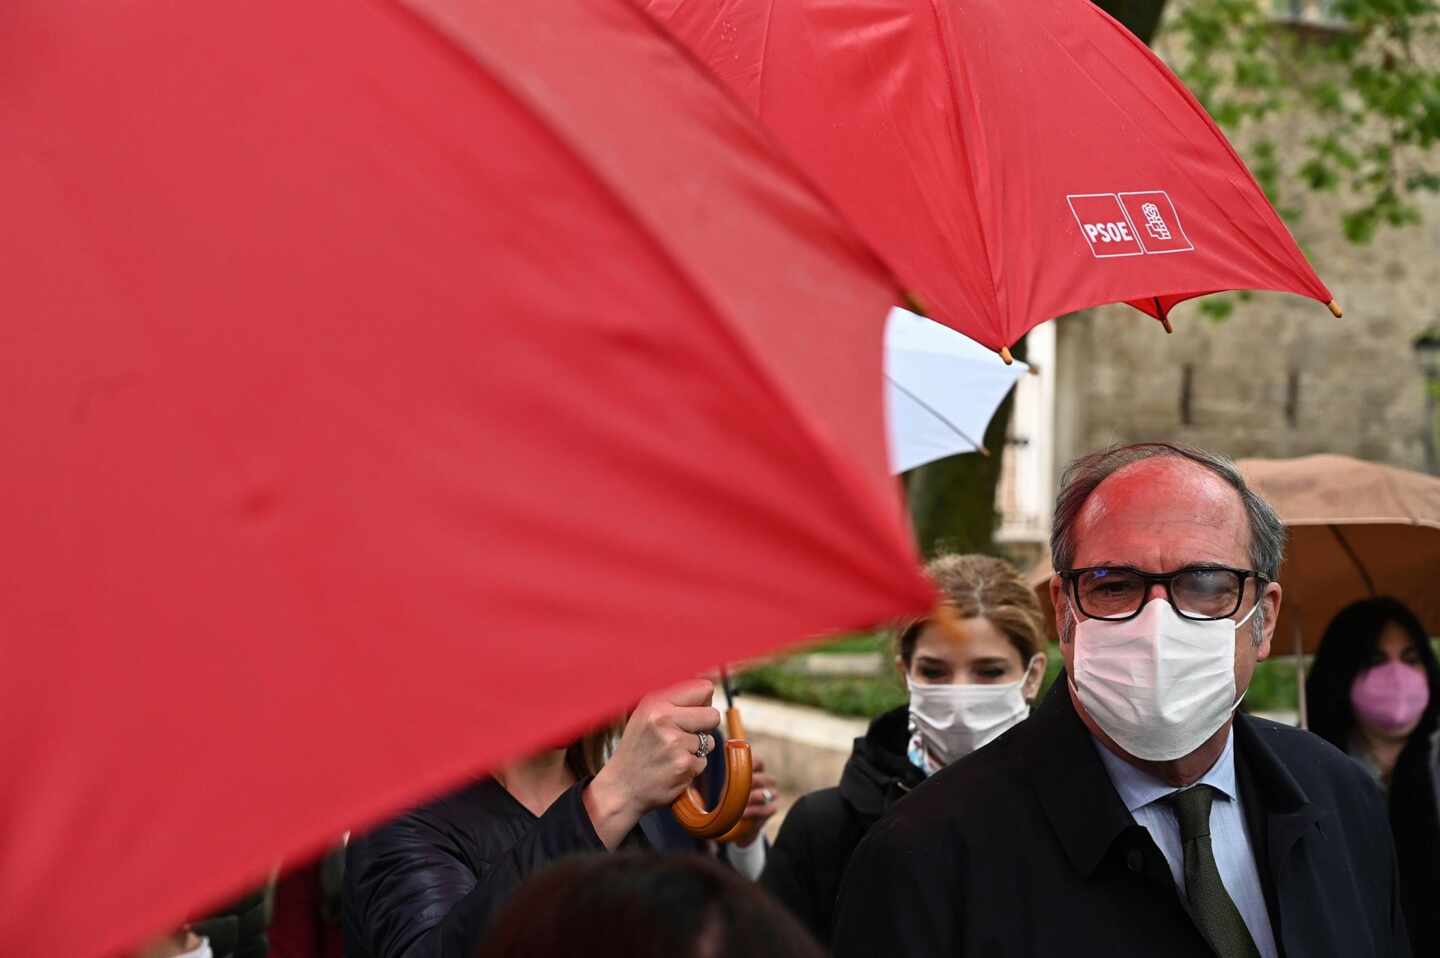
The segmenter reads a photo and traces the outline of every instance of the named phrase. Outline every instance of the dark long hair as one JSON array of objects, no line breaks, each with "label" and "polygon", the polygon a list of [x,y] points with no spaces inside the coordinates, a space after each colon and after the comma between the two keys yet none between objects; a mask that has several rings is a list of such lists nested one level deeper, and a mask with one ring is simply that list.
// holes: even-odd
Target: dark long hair
[{"label": "dark long hair", "polygon": [[1420,622],[1408,608],[1393,598],[1373,598],[1351,604],[1337,614],[1324,633],[1306,685],[1310,729],[1345,751],[1356,723],[1349,692],[1356,676],[1376,663],[1379,637],[1387,625],[1394,623],[1407,633],[1426,672],[1430,693],[1426,709],[1396,761],[1389,788],[1389,812],[1401,882],[1402,901],[1415,955],[1440,953],[1440,908],[1435,908],[1435,896],[1440,890],[1440,812],[1431,769],[1431,743],[1440,713],[1440,670],[1433,647]]},{"label": "dark long hair", "polygon": [[529,881],[503,909],[478,953],[479,958],[546,958],[558,955],[582,955],[597,958],[822,958],[823,952],[800,923],[756,884],[699,855],[659,855],[648,852],[622,852],[608,855],[584,855],[563,860]]}]

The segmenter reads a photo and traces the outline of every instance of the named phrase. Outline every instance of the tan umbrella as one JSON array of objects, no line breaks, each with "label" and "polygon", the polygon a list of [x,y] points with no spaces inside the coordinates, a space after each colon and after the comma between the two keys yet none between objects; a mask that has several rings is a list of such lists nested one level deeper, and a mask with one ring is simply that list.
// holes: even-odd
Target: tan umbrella
[{"label": "tan umbrella", "polygon": [[1373,595],[1390,595],[1412,608],[1430,635],[1440,634],[1440,484],[1440,478],[1338,455],[1316,455],[1288,460],[1248,459],[1238,463],[1249,484],[1275,508],[1290,531],[1290,543],[1281,575],[1284,597],[1277,636],[1302,643],[1305,652],[1313,654],[1328,623],[1348,603]]},{"label": "tan umbrella", "polygon": [[[1327,624],[1347,604],[1374,595],[1391,595],[1414,610],[1429,634],[1440,635],[1440,478],[1338,455],[1321,454],[1293,459],[1246,459],[1237,463],[1249,484],[1274,507],[1290,531],[1290,543],[1280,577],[1284,595],[1275,641],[1274,654],[1314,653]],[[1032,572],[1031,581],[1048,613],[1050,566],[1047,559]],[[1299,672],[1302,723],[1304,719],[1303,672]]]}]

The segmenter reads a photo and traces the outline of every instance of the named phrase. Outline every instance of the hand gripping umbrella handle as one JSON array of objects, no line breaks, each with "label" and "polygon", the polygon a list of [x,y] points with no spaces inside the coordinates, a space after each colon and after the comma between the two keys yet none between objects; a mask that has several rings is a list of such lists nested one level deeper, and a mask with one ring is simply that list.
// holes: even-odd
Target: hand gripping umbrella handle
[{"label": "hand gripping umbrella handle", "polygon": [[[748,802],[752,777],[752,759],[749,743],[743,737],[743,726],[740,726],[732,708],[727,714],[727,740],[725,744],[726,778],[720,800],[714,809],[706,810],[699,794],[693,787],[687,788],[672,804],[672,811],[679,823],[694,837],[705,839],[716,839],[729,834],[739,822]],[[736,737],[732,730],[739,728],[741,735]]]}]

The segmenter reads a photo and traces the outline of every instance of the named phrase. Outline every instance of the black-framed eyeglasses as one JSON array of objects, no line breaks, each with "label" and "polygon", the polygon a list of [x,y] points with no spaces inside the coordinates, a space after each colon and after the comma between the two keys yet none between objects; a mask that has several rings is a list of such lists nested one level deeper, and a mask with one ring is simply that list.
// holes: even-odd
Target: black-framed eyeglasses
[{"label": "black-framed eyeglasses", "polygon": [[1063,580],[1069,583],[1073,599],[1081,613],[1088,618],[1116,621],[1128,620],[1138,615],[1144,606],[1153,584],[1164,583],[1169,601],[1179,615],[1187,619],[1207,621],[1229,618],[1239,611],[1244,598],[1246,580],[1252,578],[1262,583],[1268,580],[1255,571],[1215,566],[1192,566],[1166,573],[1149,573],[1127,566],[1100,566],[1074,569],[1060,573]]}]

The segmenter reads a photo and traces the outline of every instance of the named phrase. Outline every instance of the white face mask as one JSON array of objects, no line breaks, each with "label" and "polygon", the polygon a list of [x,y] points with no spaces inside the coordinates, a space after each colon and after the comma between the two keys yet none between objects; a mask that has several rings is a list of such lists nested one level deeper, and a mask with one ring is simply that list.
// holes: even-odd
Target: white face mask
[{"label": "white face mask", "polygon": [[1030,672],[1029,666],[1019,682],[1004,684],[957,684],[927,685],[917,684],[907,677],[910,699],[909,710],[912,721],[928,751],[946,765],[982,747],[1027,717],[1030,712],[1022,691]]},{"label": "white face mask", "polygon": [[1148,602],[1136,618],[1120,622],[1095,619],[1076,620],[1072,686],[1087,712],[1108,736],[1130,755],[1143,760],[1166,761],[1186,756],[1206,741],[1222,726],[1237,705],[1234,666],[1236,629],[1254,615],[1255,608],[1241,620],[1194,621],[1181,617],[1167,600],[1158,597]]}]

